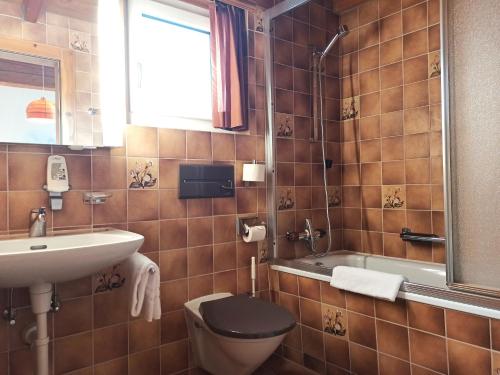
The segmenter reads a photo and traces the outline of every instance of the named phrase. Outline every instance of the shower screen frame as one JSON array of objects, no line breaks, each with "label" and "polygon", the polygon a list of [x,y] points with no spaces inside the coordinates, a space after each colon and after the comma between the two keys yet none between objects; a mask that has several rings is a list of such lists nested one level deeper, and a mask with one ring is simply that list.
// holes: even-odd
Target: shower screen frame
[{"label": "shower screen frame", "polygon": [[274,133],[274,112],[275,107],[274,98],[274,77],[271,28],[272,22],[275,18],[311,1],[309,0],[286,0],[266,10],[262,14],[262,23],[264,31],[264,65],[265,83],[266,105],[266,139],[265,143],[266,159],[266,195],[267,211],[268,253],[272,259],[278,259],[278,252],[276,240],[277,236],[277,216],[275,208],[275,202],[276,170],[275,166],[276,154],[276,149]]},{"label": "shower screen frame", "polygon": [[454,172],[453,167],[453,152],[452,147],[454,135],[451,112],[454,107],[451,90],[451,76],[450,55],[452,51],[449,40],[451,33],[448,14],[450,0],[440,0],[440,39],[441,49],[440,53],[441,67],[441,79],[442,141],[443,163],[444,205],[445,213],[446,251],[446,282],[449,289],[459,292],[465,292],[490,297],[500,298],[500,289],[495,289],[485,286],[460,282],[456,277],[456,268],[454,262],[456,255],[456,248],[458,245],[457,232],[453,232],[457,224],[453,221],[454,211],[456,210],[453,191]]}]

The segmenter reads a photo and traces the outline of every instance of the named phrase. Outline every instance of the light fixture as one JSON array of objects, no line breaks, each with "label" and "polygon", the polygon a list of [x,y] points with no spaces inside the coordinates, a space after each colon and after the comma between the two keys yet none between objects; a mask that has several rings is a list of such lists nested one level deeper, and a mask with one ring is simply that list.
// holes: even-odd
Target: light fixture
[{"label": "light fixture", "polygon": [[26,109],[26,118],[29,120],[48,122],[52,122],[55,118],[55,107],[53,103],[44,97],[40,97],[42,98],[31,101],[28,105]]}]

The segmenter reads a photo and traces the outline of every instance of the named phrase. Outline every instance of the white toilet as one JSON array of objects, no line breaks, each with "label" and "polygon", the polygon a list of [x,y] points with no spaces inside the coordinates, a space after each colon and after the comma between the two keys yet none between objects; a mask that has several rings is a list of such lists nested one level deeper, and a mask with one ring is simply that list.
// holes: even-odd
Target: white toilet
[{"label": "white toilet", "polygon": [[272,354],[282,341],[286,333],[295,326],[295,319],[287,310],[275,304],[245,295],[234,296],[229,293],[219,293],[201,297],[185,303],[188,328],[192,343],[195,364],[214,375],[243,375],[250,374],[255,370]]}]

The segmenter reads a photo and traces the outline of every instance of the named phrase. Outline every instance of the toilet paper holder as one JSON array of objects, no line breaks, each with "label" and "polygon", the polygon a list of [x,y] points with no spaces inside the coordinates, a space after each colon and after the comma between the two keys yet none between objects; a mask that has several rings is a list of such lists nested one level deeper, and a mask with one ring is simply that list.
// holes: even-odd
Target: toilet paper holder
[{"label": "toilet paper holder", "polygon": [[245,229],[245,224],[250,227],[250,226],[261,225],[266,225],[264,221],[259,222],[259,219],[257,215],[255,215],[249,214],[251,215],[246,215],[238,216],[236,219],[236,227],[237,233],[238,233],[242,236],[248,234],[248,230]]}]

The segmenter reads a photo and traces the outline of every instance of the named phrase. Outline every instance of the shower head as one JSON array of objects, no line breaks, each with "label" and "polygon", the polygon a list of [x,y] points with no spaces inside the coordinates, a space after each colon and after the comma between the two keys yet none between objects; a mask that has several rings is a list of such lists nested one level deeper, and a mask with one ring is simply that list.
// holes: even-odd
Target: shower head
[{"label": "shower head", "polygon": [[334,36],[330,41],[326,47],[321,53],[321,57],[323,58],[327,54],[340,38],[342,38],[348,34],[349,32],[348,27],[345,25],[340,25],[338,29],[336,34]]}]

